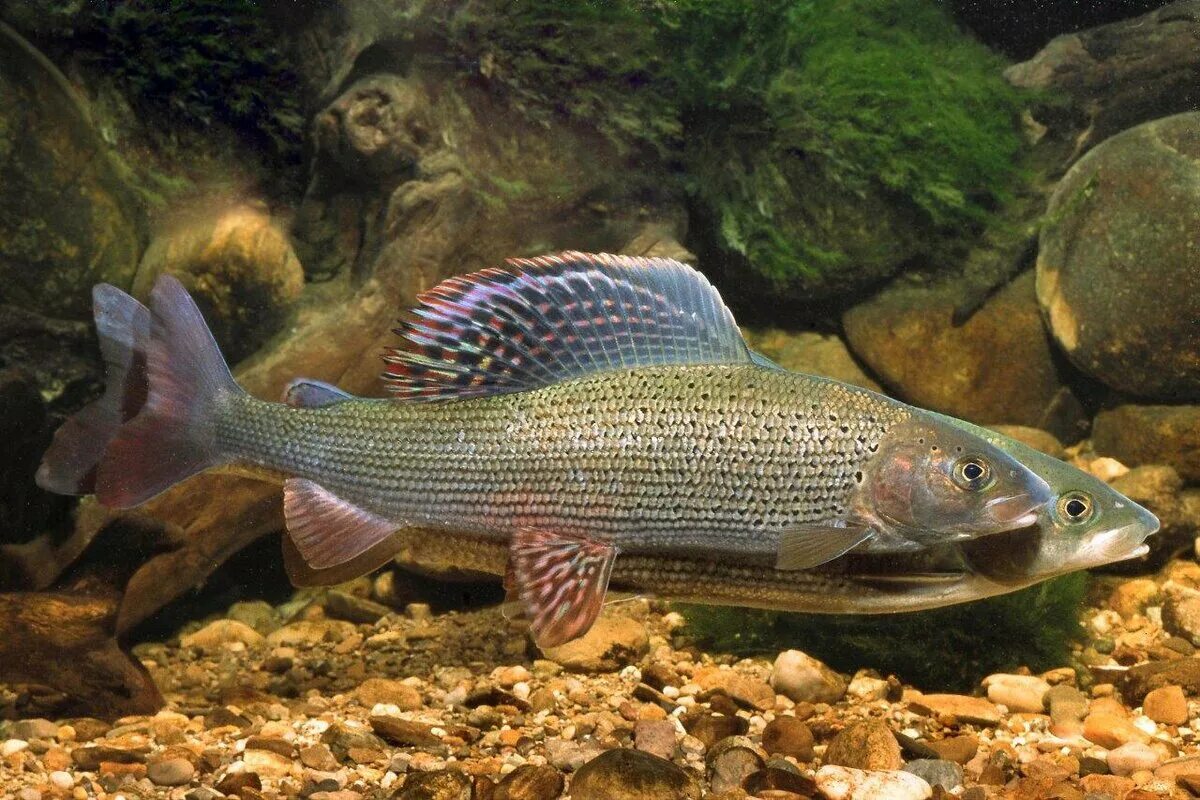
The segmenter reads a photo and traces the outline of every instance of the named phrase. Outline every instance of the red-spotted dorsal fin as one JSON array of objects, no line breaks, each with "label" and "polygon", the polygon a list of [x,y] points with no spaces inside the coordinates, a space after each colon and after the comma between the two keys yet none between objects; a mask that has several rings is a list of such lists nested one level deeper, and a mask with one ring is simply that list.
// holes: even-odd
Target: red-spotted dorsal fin
[{"label": "red-spotted dorsal fin", "polygon": [[306,565],[313,571],[326,570],[347,563],[382,543],[401,526],[390,522],[339,497],[323,487],[308,479],[292,478],[284,482],[284,509],[287,532]]},{"label": "red-spotted dorsal fin", "polygon": [[530,621],[530,627],[536,643],[542,648],[554,647],[583,635],[592,627],[602,608],[617,551],[611,544],[580,537],[561,535],[537,529],[524,528],[517,531],[510,545],[509,573],[506,578]]},{"label": "red-spotted dorsal fin", "polygon": [[396,332],[409,341],[404,347],[389,349],[384,356],[387,388],[401,398],[433,399],[526,391],[597,372],[669,364],[753,363],[730,311],[705,277],[688,265],[670,259],[567,252],[538,258],[509,260],[505,266],[450,279],[419,295],[420,304]]}]

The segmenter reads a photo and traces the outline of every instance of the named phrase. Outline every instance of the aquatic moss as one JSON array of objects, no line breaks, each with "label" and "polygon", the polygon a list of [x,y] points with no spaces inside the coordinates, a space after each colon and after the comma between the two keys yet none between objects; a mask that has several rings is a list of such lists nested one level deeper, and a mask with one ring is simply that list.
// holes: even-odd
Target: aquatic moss
[{"label": "aquatic moss", "polygon": [[864,666],[895,675],[925,690],[969,691],[987,674],[1025,666],[1038,671],[1067,664],[1070,644],[1081,637],[1080,615],[1088,578],[1087,573],[1081,572],[1057,578],[1009,595],[922,612],[881,616],[836,616],[796,614],[695,605],[680,606],[688,623],[685,634],[714,649],[737,654],[773,654],[788,648],[800,649],[840,670],[852,672]]},{"label": "aquatic moss", "polygon": [[1001,78],[1002,61],[964,34],[937,5],[926,0],[774,0],[758,4],[697,0],[679,5],[675,52],[682,54],[677,71],[684,104],[692,191],[701,207],[711,212],[718,248],[743,261],[779,290],[813,298],[886,277],[906,261],[920,256],[936,259],[954,247],[931,247],[970,236],[1006,198],[1017,175],[1022,145],[1016,122],[1019,97]]},{"label": "aquatic moss", "polygon": [[267,155],[291,163],[299,161],[304,121],[296,70],[276,43],[278,36],[269,23],[263,6],[253,0],[116,0],[81,3],[76,0],[57,0],[48,4],[40,24],[58,38],[54,43],[113,80],[140,111],[168,118],[172,124],[203,128],[222,122],[249,139]]},{"label": "aquatic moss", "polygon": [[1001,79],[1002,61],[960,29],[934,0],[672,0],[606,0],[570,4],[550,0],[474,1],[439,6],[435,20],[408,24],[432,29],[464,69],[537,124],[564,117],[600,131],[623,153],[651,152],[666,160],[667,171],[693,199],[702,256],[730,261],[730,271],[757,273],[771,289],[811,299],[852,291],[884,279],[910,260],[947,261],[956,243],[969,238],[1009,196],[1022,148],[1017,122],[1019,95]]}]

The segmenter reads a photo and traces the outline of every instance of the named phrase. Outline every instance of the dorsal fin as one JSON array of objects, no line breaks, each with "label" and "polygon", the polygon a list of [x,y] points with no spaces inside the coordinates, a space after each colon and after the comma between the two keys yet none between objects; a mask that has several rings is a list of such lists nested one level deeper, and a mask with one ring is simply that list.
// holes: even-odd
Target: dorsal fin
[{"label": "dorsal fin", "polygon": [[420,304],[395,332],[407,339],[409,346],[387,350],[384,378],[390,391],[403,398],[432,399],[525,391],[593,373],[644,366],[684,364],[751,363],[750,354],[731,313],[707,279],[691,267],[670,259],[567,252],[534,258],[508,260],[507,266],[451,278],[418,296]]}]

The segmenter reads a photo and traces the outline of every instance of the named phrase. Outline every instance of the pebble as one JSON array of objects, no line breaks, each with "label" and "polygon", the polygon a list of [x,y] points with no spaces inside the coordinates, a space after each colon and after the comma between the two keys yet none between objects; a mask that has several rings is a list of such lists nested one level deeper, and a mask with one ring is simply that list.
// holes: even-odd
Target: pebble
[{"label": "pebble", "polygon": [[891,771],[900,769],[904,762],[898,742],[887,724],[877,719],[868,719],[854,723],[836,735],[829,744],[823,756],[824,763],[870,771]]},{"label": "pebble", "polygon": [[564,787],[564,778],[556,769],[542,765],[527,764],[519,766],[499,781],[492,795],[493,800],[553,800],[561,795]]},{"label": "pebble", "polygon": [[472,780],[460,771],[444,770],[416,772],[407,774],[400,789],[392,795],[392,800],[469,800],[472,796]]},{"label": "pebble", "polygon": [[578,769],[571,782],[571,800],[695,800],[700,800],[702,794],[699,782],[685,770],[671,762],[640,751],[620,748],[604,752]]},{"label": "pebble", "polygon": [[181,757],[174,757],[150,762],[147,766],[147,776],[151,782],[158,786],[164,786],[171,787],[184,785],[191,782],[195,774],[195,768],[191,762]]},{"label": "pebble", "polygon": [[793,757],[799,761],[811,761],[814,757],[814,737],[808,725],[794,716],[781,714],[765,725],[761,735],[762,745],[768,754],[776,754]]},{"label": "pebble", "polygon": [[401,711],[412,711],[422,707],[422,697],[418,690],[402,681],[378,677],[368,679],[358,686],[354,693],[355,697],[361,705],[369,709],[373,708],[377,704],[385,704],[394,706]]},{"label": "pebble", "polygon": [[775,690],[767,682],[744,675],[732,669],[723,669],[716,667],[700,669],[692,679],[705,692],[719,691],[725,694],[743,708],[765,711],[775,708]]},{"label": "pebble", "polygon": [[643,622],[626,617],[603,615],[584,636],[562,645],[544,651],[545,657],[569,670],[587,673],[613,672],[640,659],[649,650],[649,637]]},{"label": "pebble", "polygon": [[309,647],[319,644],[340,642],[357,634],[357,626],[349,622],[339,620],[319,619],[293,622],[274,631],[266,637],[266,643],[272,646]]},{"label": "pebble", "polygon": [[708,752],[705,759],[710,792],[717,795],[739,789],[747,778],[765,766],[764,754],[756,748],[752,741],[746,737],[730,737],[720,742]]},{"label": "pebble", "polygon": [[289,758],[271,750],[254,748],[245,750],[242,755],[242,760],[247,771],[266,777],[279,778],[290,774],[294,768],[294,762]]},{"label": "pebble", "polygon": [[230,619],[222,619],[210,623],[191,634],[181,637],[180,646],[208,650],[216,650],[232,643],[240,643],[249,647],[260,647],[266,640],[263,635],[245,623]]},{"label": "pebble", "polygon": [[682,721],[684,726],[689,735],[694,736],[704,744],[705,748],[710,748],[717,742],[729,736],[745,734],[749,728],[749,724],[747,720],[735,714],[728,715],[710,713],[702,711],[687,715]]},{"label": "pebble", "polygon": [[903,770],[919,777],[931,786],[940,786],[948,791],[955,791],[963,785],[964,773],[962,766],[952,761],[936,759],[915,759],[905,764]]},{"label": "pebble", "polygon": [[971,733],[959,736],[951,737],[927,743],[930,747],[940,758],[960,764],[966,764],[974,758],[979,749],[979,739]]},{"label": "pebble", "polygon": [[9,739],[0,744],[0,757],[8,757],[27,749],[29,746],[29,742],[21,739]]},{"label": "pebble", "polygon": [[326,613],[332,618],[358,624],[373,624],[393,612],[389,606],[374,601],[366,597],[337,590],[332,590],[326,593],[325,604]]},{"label": "pebble", "polygon": [[1129,742],[1109,751],[1107,755],[1107,763],[1110,770],[1113,774],[1121,776],[1128,776],[1143,770],[1152,771],[1160,765],[1161,758],[1158,752],[1151,746],[1138,742]]},{"label": "pebble", "polygon": [[786,650],[777,656],[772,669],[770,684],[775,691],[784,695],[794,702],[835,703],[845,695],[848,685],[842,676],[818,660],[798,650]]},{"label": "pebble", "polygon": [[1131,720],[1108,711],[1093,710],[1084,721],[1082,734],[1087,740],[1107,749],[1113,749],[1130,742],[1148,742],[1150,738],[1149,734],[1137,727]]},{"label": "pebble", "polygon": [[669,758],[675,753],[677,733],[674,720],[640,720],[635,723],[634,732],[635,747],[639,750],[664,758]]},{"label": "pebble", "polygon": [[952,718],[959,722],[987,726],[997,726],[1001,720],[1001,715],[995,704],[986,699],[963,695],[949,694],[926,694],[917,696],[909,701],[909,708],[916,713],[939,718]]},{"label": "pebble", "polygon": [[16,721],[9,726],[9,734],[15,739],[28,741],[37,740],[50,740],[58,738],[59,726],[55,723],[43,718],[35,718]]},{"label": "pebble", "polygon": [[1147,693],[1143,701],[1143,713],[1150,719],[1163,724],[1177,726],[1186,724],[1188,720],[1188,711],[1186,697],[1181,687],[1174,685],[1169,685],[1152,690]]},{"label": "pebble", "polygon": [[74,778],[70,773],[63,771],[53,771],[48,774],[48,779],[52,786],[61,791],[67,791],[73,788],[75,784]]},{"label": "pebble", "polygon": [[1009,674],[993,674],[984,679],[982,684],[987,691],[988,701],[1005,706],[1010,712],[1023,713],[1041,713],[1044,709],[1044,699],[1051,686],[1041,677]]},{"label": "pebble", "polygon": [[925,800],[932,797],[932,787],[920,777],[903,771],[871,772],[842,766],[828,765],[818,770],[814,777],[818,789],[827,800]]}]

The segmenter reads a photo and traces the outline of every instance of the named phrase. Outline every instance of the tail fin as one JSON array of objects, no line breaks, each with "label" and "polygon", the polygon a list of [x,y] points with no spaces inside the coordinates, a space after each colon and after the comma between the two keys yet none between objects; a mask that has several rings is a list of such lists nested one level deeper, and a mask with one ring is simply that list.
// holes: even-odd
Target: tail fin
[{"label": "tail fin", "polygon": [[120,427],[107,448],[96,477],[96,494],[103,506],[127,508],[139,505],[189,476],[227,461],[214,440],[214,421],[222,406],[242,391],[235,382],[199,310],[179,281],[170,275],[159,276],[151,294],[150,334],[146,349],[148,396],[141,413]]},{"label": "tail fin", "polygon": [[38,485],[49,491],[61,494],[86,494],[94,491],[97,468],[109,443],[122,423],[133,418],[141,409],[147,397],[146,351],[150,336],[151,315],[148,309],[128,294],[108,284],[99,284],[93,290],[93,312],[106,372],[106,382],[103,396],[87,406],[62,424],[45,454],[36,476]]}]

